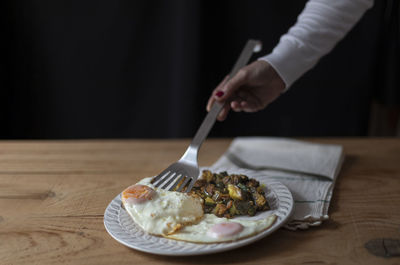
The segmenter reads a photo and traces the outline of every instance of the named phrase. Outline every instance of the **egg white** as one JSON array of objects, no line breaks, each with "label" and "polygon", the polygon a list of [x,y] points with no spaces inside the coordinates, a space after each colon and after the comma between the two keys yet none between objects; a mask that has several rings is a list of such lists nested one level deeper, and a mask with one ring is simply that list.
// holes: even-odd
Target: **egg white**
[{"label": "egg white", "polygon": [[148,186],[155,190],[155,195],[149,200],[142,203],[134,203],[130,200],[123,200],[123,203],[126,210],[135,222],[145,231],[151,234],[158,235],[166,235],[174,232],[183,226],[194,223],[197,223],[204,215],[202,203],[202,199],[193,197],[181,192],[168,191],[154,187],[150,182],[152,178],[146,178],[137,183],[139,184]]},{"label": "egg white", "polygon": [[[168,191],[154,187],[151,183],[151,178],[146,178],[137,183],[148,186],[155,190],[156,193],[152,199],[143,203],[135,204],[128,200],[122,202],[125,208],[136,224],[137,224],[145,231],[150,234],[157,235],[172,239],[198,243],[210,243],[234,241],[255,235],[269,228],[273,225],[277,218],[274,214],[267,215],[266,211],[262,213],[262,219],[260,216],[250,217],[237,217],[230,219],[218,217],[212,214],[203,214],[202,198],[196,198],[180,192]],[[243,228],[239,233],[229,236],[218,237],[216,236],[211,236],[208,232],[210,228],[219,223],[229,223],[234,222],[241,224]]]},{"label": "egg white", "polygon": [[[174,233],[167,236],[165,236],[172,239],[200,243],[210,243],[223,242],[234,241],[252,236],[261,232],[267,229],[272,226],[275,221],[277,216],[273,214],[264,219],[254,220],[247,220],[241,219],[237,217],[232,219],[222,218],[217,217],[213,214],[205,214],[203,218],[196,224],[190,226],[186,226]],[[243,226],[243,230],[239,233],[231,236],[221,237],[213,237],[208,234],[209,229],[216,224],[223,223],[228,223],[233,222],[239,223]]]}]

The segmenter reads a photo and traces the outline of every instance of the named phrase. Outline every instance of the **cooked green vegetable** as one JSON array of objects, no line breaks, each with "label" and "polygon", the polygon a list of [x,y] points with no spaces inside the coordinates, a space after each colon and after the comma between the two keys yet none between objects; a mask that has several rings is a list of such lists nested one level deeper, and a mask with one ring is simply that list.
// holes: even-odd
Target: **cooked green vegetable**
[{"label": "cooked green vegetable", "polygon": [[203,179],[204,179],[208,182],[211,182],[213,178],[213,173],[212,175],[211,171],[203,171],[203,177],[202,175]]},{"label": "cooked green vegetable", "polygon": [[256,213],[256,207],[252,206],[251,205],[248,209],[247,214],[250,216],[254,216]]},{"label": "cooked green vegetable", "polygon": [[212,171],[204,170],[201,178],[197,180],[191,192],[204,199],[204,213],[212,213],[220,217],[230,218],[239,215],[246,215],[253,216],[259,211],[264,211],[270,209],[263,190],[264,186],[261,186],[257,180],[246,177],[248,176],[235,174],[229,175],[227,172],[215,173],[210,172]]},{"label": "cooked green vegetable", "polygon": [[237,200],[241,200],[243,199],[241,190],[236,186],[231,184],[228,184],[228,187],[229,195],[232,199]]},{"label": "cooked green vegetable", "polygon": [[209,206],[214,205],[217,203],[212,199],[213,198],[208,197],[206,197],[205,200],[204,199],[206,205],[211,205]]},{"label": "cooked green vegetable", "polygon": [[229,210],[229,213],[232,217],[236,215],[240,215],[239,211],[237,210],[235,205],[233,204]]},{"label": "cooked green vegetable", "polygon": [[243,184],[242,183],[238,183],[237,186],[238,187],[242,190],[247,192],[249,190],[248,187],[247,187]]},{"label": "cooked green vegetable", "polygon": [[257,207],[257,209],[258,209],[262,210],[267,203],[266,199],[262,194],[255,192],[256,193],[252,193],[253,198]]},{"label": "cooked green vegetable", "polygon": [[214,209],[213,209],[212,213],[219,217],[223,217],[225,213],[227,210],[227,209],[226,205],[222,204],[223,203],[218,203]]}]

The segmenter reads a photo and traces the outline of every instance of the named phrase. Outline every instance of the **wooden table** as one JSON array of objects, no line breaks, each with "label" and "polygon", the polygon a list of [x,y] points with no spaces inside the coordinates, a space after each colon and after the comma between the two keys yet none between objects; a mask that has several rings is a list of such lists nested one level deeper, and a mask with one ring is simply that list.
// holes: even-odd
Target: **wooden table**
[{"label": "wooden table", "polygon": [[[130,249],[118,243],[108,235],[103,226],[103,213],[109,202],[126,187],[145,177],[156,174],[180,157],[190,140],[142,140],[118,141],[0,141],[0,264],[142,264],[350,264],[400,264],[400,257],[385,258],[378,255],[386,253],[399,254],[400,224],[400,139],[306,139],[315,142],[341,144],[345,147],[346,158],[335,188],[330,213],[331,219],[320,226],[304,231],[294,232],[282,229],[255,243],[239,249],[212,255],[192,257],[170,257],[151,255]],[[204,144],[200,156],[200,165],[211,165],[224,151],[230,143],[229,139],[211,139]]]}]

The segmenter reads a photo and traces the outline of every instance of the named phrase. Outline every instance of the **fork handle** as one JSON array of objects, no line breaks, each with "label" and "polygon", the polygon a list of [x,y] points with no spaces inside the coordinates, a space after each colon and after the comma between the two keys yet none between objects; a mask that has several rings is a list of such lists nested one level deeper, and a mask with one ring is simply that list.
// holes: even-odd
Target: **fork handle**
[{"label": "fork handle", "polygon": [[[199,149],[201,145],[207,136],[214,124],[218,115],[224,106],[224,105],[219,102],[215,101],[211,109],[206,116],[193,139],[190,146],[194,148]],[[230,73],[227,82],[234,76],[235,76],[238,71],[247,64],[249,60],[253,53],[253,52],[257,52],[261,50],[261,42],[257,40],[251,40],[250,38],[247,42],[239,57]]]}]

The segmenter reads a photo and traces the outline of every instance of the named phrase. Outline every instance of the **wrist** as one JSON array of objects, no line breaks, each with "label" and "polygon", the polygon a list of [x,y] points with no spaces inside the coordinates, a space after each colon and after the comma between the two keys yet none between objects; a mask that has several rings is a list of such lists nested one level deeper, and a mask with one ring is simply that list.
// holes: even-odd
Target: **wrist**
[{"label": "wrist", "polygon": [[283,93],[287,90],[287,86],[284,80],[279,73],[277,69],[276,69],[267,61],[261,58],[258,61],[259,64],[262,64],[268,76],[268,77],[271,87],[276,88],[274,89],[280,92],[278,93]]}]

